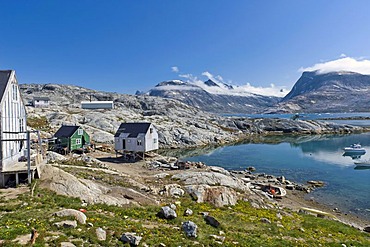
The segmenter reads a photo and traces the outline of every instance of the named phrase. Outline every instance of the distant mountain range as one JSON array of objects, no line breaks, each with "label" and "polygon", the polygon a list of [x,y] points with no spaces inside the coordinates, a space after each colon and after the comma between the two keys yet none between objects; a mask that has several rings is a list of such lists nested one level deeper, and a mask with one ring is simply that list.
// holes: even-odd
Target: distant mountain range
[{"label": "distant mountain range", "polygon": [[304,72],[300,78],[295,84],[291,91],[275,106],[266,111],[278,113],[285,112],[304,112],[308,113],[321,112],[370,112],[370,75],[364,75],[357,73],[344,71],[321,74],[315,71],[313,72]]},{"label": "distant mountain range", "polygon": [[210,80],[204,82],[192,83],[179,80],[174,80],[161,82],[145,94],[167,98],[172,98],[194,107],[207,111],[215,113],[289,113],[304,112],[308,113],[333,112],[370,112],[370,75],[364,75],[352,72],[343,71],[322,74],[316,71],[311,72],[304,72],[292,89],[284,98],[272,96],[267,96],[249,93],[242,87],[228,85]]},{"label": "distant mountain range", "polygon": [[206,111],[216,113],[246,113],[257,112],[269,107],[275,106],[282,98],[271,96],[264,96],[251,93],[240,87],[228,85],[223,83],[218,83],[211,80],[208,80],[204,82],[192,83],[179,80],[163,81],[157,85],[146,94],[165,98],[172,98],[180,101],[186,104],[200,109]]}]

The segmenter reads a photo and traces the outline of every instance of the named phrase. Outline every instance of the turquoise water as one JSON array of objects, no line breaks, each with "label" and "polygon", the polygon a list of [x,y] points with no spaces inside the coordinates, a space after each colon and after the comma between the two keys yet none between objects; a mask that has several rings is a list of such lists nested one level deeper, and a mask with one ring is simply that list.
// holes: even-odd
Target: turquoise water
[{"label": "turquoise water", "polygon": [[354,143],[360,143],[368,151],[360,157],[354,157],[367,160],[370,159],[370,133],[363,134],[343,135],[309,136],[303,137],[267,137],[262,141],[265,143],[243,143],[236,145],[220,147],[202,154],[194,156],[189,154],[185,159],[192,161],[200,161],[204,162],[208,165],[220,166],[231,170],[243,170],[249,166],[253,166],[257,169],[256,172],[262,172],[278,176],[283,175],[288,179],[296,182],[305,183],[309,180],[320,180],[326,183],[325,187],[318,189],[307,195],[307,197],[328,205],[334,208],[338,208],[345,213],[352,213],[370,220],[370,169],[355,169],[354,158],[350,156],[343,156],[343,148]]}]

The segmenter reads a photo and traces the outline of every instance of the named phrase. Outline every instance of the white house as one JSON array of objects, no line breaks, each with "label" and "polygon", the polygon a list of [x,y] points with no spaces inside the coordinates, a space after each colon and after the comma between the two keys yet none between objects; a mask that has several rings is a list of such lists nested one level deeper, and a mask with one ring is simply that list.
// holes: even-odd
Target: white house
[{"label": "white house", "polygon": [[81,104],[81,108],[84,109],[112,109],[114,108],[114,104],[113,101],[82,101]]},{"label": "white house", "polygon": [[124,151],[133,152],[143,152],[150,151],[158,149],[158,133],[156,129],[153,124],[149,123],[122,123],[119,127],[114,137],[115,139],[115,148],[116,152],[121,151],[126,152]]},{"label": "white house", "polygon": [[34,97],[32,101],[33,106],[36,107],[41,107],[39,108],[45,107],[49,107],[50,101],[49,97]]},{"label": "white house", "polygon": [[[7,181],[13,174],[14,177],[13,169],[20,157],[26,155],[26,112],[24,103],[21,97],[17,80],[14,70],[0,70],[0,114],[1,119],[0,126],[0,169],[1,173],[0,180],[0,186],[4,186]],[[18,179],[18,174],[15,175]]]}]

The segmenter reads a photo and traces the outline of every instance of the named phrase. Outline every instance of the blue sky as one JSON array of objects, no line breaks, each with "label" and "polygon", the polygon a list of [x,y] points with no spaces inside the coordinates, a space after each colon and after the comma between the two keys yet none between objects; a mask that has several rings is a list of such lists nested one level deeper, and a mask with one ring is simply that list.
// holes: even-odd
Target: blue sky
[{"label": "blue sky", "polygon": [[313,68],[317,65],[346,57],[367,63],[370,56],[370,1],[336,1],[318,0],[304,1],[297,0],[285,1],[209,0],[111,1],[66,1],[12,1],[0,0],[0,25],[2,29],[0,40],[0,69],[16,69],[19,83],[60,83],[77,85],[93,89],[123,93],[133,93],[137,90],[147,91],[161,81],[196,77],[202,80],[207,80],[207,75],[218,76],[222,81],[237,85],[249,84],[254,87],[268,87],[272,84],[279,88],[290,89],[300,76],[303,68]]}]

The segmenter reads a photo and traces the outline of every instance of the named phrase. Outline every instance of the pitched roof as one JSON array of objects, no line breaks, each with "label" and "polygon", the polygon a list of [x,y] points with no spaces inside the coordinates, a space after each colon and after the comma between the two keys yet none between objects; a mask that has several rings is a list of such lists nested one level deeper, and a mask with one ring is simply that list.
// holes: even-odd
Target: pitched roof
[{"label": "pitched roof", "polygon": [[68,126],[65,125],[61,126],[59,130],[53,135],[56,137],[71,137],[76,131],[79,127],[80,126]]},{"label": "pitched roof", "polygon": [[33,97],[33,100],[39,100],[48,101],[51,99],[48,97]]},{"label": "pitched roof", "polygon": [[129,133],[129,136],[127,137],[136,137],[141,133],[146,133],[148,130],[151,124],[152,123],[122,123],[118,129],[115,135],[115,137],[120,137],[118,136],[122,133]]},{"label": "pitched roof", "polygon": [[2,99],[4,93],[10,77],[12,70],[0,70],[0,99]]}]

